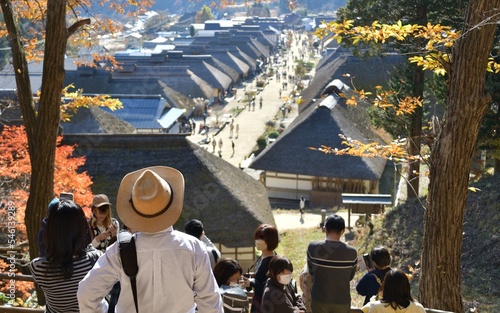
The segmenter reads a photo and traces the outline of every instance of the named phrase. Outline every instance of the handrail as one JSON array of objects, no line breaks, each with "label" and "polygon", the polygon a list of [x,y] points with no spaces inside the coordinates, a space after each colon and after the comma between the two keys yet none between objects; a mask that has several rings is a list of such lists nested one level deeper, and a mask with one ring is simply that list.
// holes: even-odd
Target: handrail
[{"label": "handrail", "polygon": [[22,312],[31,313],[36,313],[45,312],[45,309],[28,308],[20,307],[16,307],[0,306],[0,312],[3,313],[20,313],[18,312],[24,313]]},{"label": "handrail", "polygon": [[24,281],[35,282],[33,277],[31,276],[33,275],[28,275],[15,273],[15,275],[3,273],[0,273],[0,280],[9,280],[13,279],[19,281]]},{"label": "handrail", "polygon": [[[437,309],[425,308],[425,312],[428,313],[453,313],[455,312],[439,310]],[[351,307],[350,309],[350,313],[363,313],[362,309],[360,308],[355,307]]]}]

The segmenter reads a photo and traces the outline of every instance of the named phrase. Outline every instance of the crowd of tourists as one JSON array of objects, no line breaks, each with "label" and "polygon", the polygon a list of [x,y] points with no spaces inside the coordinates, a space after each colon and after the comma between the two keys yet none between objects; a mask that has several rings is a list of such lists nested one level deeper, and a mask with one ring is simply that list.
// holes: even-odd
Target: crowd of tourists
[{"label": "crowd of tourists", "polygon": [[[112,217],[110,200],[103,194],[95,195],[92,205],[92,215],[88,220],[81,207],[67,194],[51,201],[39,235],[41,256],[31,261],[30,269],[37,284],[44,292],[46,299],[46,312],[196,312],[205,313],[240,312],[287,313],[310,312],[317,313],[330,312],[349,313],[351,305],[350,283],[359,266],[357,249],[340,240],[345,231],[345,223],[342,217],[335,215],[328,216],[324,224],[325,240],[310,242],[307,251],[307,264],[301,271],[298,284],[293,278],[294,265],[287,257],[275,253],[280,241],[278,231],[274,226],[267,224],[258,225],[253,236],[259,255],[251,271],[244,272],[237,259],[221,258],[221,253],[205,234],[203,223],[196,219],[186,222],[183,232],[172,229],[182,213],[184,198],[184,177],[177,169],[163,166],[155,166],[138,170],[125,175],[118,189],[116,209],[123,227]],[[402,270],[390,268],[391,256],[386,247],[375,247],[370,254],[371,265],[357,284],[356,291],[365,297],[363,312],[392,312],[425,313],[423,307],[412,298],[408,278]]]}]

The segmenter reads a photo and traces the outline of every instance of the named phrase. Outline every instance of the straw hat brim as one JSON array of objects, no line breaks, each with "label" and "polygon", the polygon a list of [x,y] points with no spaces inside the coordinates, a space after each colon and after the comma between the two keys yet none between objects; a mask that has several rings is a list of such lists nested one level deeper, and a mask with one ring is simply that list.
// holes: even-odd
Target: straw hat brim
[{"label": "straw hat brim", "polygon": [[[122,223],[134,231],[149,232],[157,232],[166,229],[174,224],[179,218],[183,208],[184,194],[184,177],[179,171],[173,168],[164,166],[154,166],[135,171],[128,174],[123,178],[118,191],[117,198],[117,213]],[[168,182],[171,188],[173,196],[172,202],[167,210],[161,214],[151,218],[140,216],[132,207],[130,201],[133,187],[136,181],[146,169],[152,171]]]}]

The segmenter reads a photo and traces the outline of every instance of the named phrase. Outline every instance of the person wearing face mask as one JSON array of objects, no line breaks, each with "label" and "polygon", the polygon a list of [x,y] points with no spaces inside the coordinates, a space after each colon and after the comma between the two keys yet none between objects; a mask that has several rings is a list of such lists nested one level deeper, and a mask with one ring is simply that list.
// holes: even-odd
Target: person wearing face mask
[{"label": "person wearing face mask", "polygon": [[297,296],[293,287],[290,283],[292,279],[293,265],[286,257],[280,256],[274,256],[269,263],[269,267],[268,274],[269,278],[266,283],[262,299],[261,313],[297,313],[306,312],[304,304],[299,296]]},{"label": "person wearing face mask", "polygon": [[277,254],[273,251],[277,248],[279,241],[278,230],[274,226],[267,224],[260,224],[254,232],[254,237],[256,249],[262,252],[260,257],[257,260],[255,264],[255,275],[254,279],[250,281],[250,285],[254,290],[254,295],[252,300],[251,311],[253,313],[261,313],[261,303],[267,278],[267,275],[271,258]]}]

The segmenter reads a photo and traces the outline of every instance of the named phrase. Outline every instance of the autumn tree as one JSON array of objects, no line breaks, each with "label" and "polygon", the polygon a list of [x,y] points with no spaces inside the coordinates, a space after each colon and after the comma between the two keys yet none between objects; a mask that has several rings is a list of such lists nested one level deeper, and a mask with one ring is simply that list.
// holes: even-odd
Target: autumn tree
[{"label": "autumn tree", "polygon": [[[374,31],[369,31],[370,27],[353,28],[352,33],[348,20],[340,24],[332,23],[336,27],[323,29],[323,32],[335,32],[340,41],[345,34],[355,35],[358,40],[377,40],[384,41],[393,36],[402,40],[407,36],[418,36],[426,39],[427,55],[419,56],[412,59],[416,64],[443,74],[447,75],[446,109],[442,120],[436,123],[434,130],[435,140],[431,143],[429,189],[424,215],[424,235],[421,267],[420,300],[427,307],[437,308],[455,312],[462,312],[461,284],[461,250],[463,233],[464,214],[469,183],[469,171],[477,140],[482,119],[491,101],[485,91],[486,69],[500,72],[499,66],[490,60],[490,55],[500,14],[500,0],[477,0],[468,2],[462,30],[459,34],[448,28],[429,24],[425,26],[396,24],[388,25],[372,24]],[[378,106],[383,104],[378,97]],[[445,49],[451,46],[451,52]],[[403,104],[412,103],[407,101]]]},{"label": "autumn tree", "polygon": [[[12,64],[16,80],[18,101],[21,108],[28,141],[28,151],[31,166],[30,191],[26,207],[25,223],[29,240],[30,256],[35,257],[39,255],[36,238],[41,221],[45,215],[47,204],[53,195],[54,189],[54,164],[58,130],[60,119],[60,106],[65,73],[64,64],[67,43],[70,38],[90,46],[100,30],[116,31],[119,27],[111,21],[106,21],[93,14],[94,5],[106,5],[117,12],[124,13],[128,3],[133,3],[145,8],[152,4],[150,0],[134,1],[104,1],[78,0],[46,0],[36,1],[10,0],[0,0],[3,17],[0,29],[0,37],[8,37],[12,54]],[[43,59],[43,70],[41,88],[38,98],[33,95],[29,76],[28,61]],[[23,34],[20,30],[20,21],[30,21],[28,31]]]},{"label": "autumn tree", "polygon": [[[355,26],[370,25],[375,21],[386,24],[393,24],[400,20],[404,20],[408,24],[425,25],[429,22],[435,24],[441,24],[449,26],[456,26],[457,17],[463,15],[465,0],[438,0],[402,2],[400,1],[368,0],[358,1],[349,0],[344,8],[339,9],[339,20],[352,20]],[[359,42],[364,44],[351,45],[356,54],[369,55],[383,54],[389,50],[394,49],[408,55],[420,55],[425,48],[425,41],[421,38],[409,37],[402,41],[387,41],[383,43],[373,41]],[[422,142],[422,130],[424,113],[423,106],[418,106],[408,120],[407,128],[408,148],[410,155],[419,155]],[[425,76],[423,68],[408,62],[406,66],[412,70],[408,77],[404,77],[412,82],[405,94],[400,90],[400,96],[409,96],[424,99]],[[408,198],[418,197],[419,189],[420,162],[418,158],[409,162],[407,177],[407,184]],[[346,39],[343,43],[349,43]]]},{"label": "autumn tree", "polygon": [[196,12],[195,21],[197,23],[203,23],[208,20],[213,20],[214,18],[214,16],[209,6],[203,5],[200,11]]},{"label": "autumn tree", "polygon": [[[31,168],[29,155],[27,138],[24,127],[4,127],[0,135],[0,208],[0,245],[9,247],[10,251],[16,251],[16,272],[27,270],[26,263],[30,259],[26,257],[28,252],[26,245],[28,238],[24,221],[26,204],[30,191]],[[55,179],[53,194],[57,195],[63,192],[70,192],[74,194],[76,203],[80,203],[86,213],[90,218],[90,204],[93,198],[90,187],[92,183],[90,177],[85,173],[79,173],[77,169],[85,163],[85,157],[73,157],[74,147],[60,144],[62,138],[58,136],[54,167],[55,171],[54,175]],[[16,281],[16,296],[26,300],[29,292],[34,288],[33,283]],[[3,260],[7,260],[8,256],[2,255],[0,259],[0,268],[6,272],[10,270],[9,265],[3,266]],[[0,280],[0,291],[7,293],[8,283]]]}]

